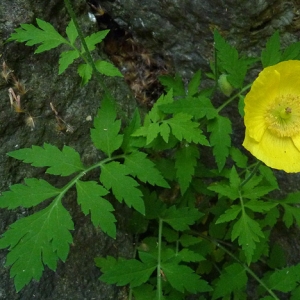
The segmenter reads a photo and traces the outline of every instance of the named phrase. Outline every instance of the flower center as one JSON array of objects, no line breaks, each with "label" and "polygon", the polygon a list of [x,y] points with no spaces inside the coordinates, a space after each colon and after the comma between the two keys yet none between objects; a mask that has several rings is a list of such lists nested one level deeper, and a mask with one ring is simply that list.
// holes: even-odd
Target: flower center
[{"label": "flower center", "polygon": [[265,114],[265,120],[267,127],[271,132],[279,137],[290,137],[296,134],[300,133],[300,96],[296,95],[286,94],[288,95],[282,95],[276,98],[272,104],[270,105]]}]

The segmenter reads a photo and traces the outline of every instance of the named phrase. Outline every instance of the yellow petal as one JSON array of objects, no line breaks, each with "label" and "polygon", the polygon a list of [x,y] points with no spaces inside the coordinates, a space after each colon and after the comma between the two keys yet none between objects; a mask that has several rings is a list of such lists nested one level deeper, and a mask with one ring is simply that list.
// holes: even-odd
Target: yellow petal
[{"label": "yellow petal", "polygon": [[246,149],[250,151],[253,155],[270,167],[292,173],[293,172],[300,172],[300,152],[295,146],[291,138],[288,137],[284,138],[279,138],[274,135],[268,130],[266,130],[261,139],[260,142],[256,142],[253,138],[251,138],[246,129],[245,141],[244,139],[243,145]]},{"label": "yellow petal", "polygon": [[279,72],[270,67],[263,70],[253,84],[250,92],[246,95],[245,100],[245,109],[244,107],[245,115],[244,122],[250,136],[257,141],[260,141],[266,129],[265,119],[265,115],[270,106],[279,93],[278,88],[281,77]]},{"label": "yellow petal", "polygon": [[280,81],[279,86],[280,94],[300,94],[300,76],[299,78],[300,70],[300,61],[296,60],[291,60],[289,61],[285,61],[271,67],[269,68],[272,68],[280,73]]}]

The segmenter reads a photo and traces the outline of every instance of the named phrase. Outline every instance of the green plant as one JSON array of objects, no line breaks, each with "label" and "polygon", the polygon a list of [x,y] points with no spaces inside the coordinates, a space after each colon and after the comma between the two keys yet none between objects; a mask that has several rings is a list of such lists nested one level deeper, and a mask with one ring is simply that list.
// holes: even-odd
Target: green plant
[{"label": "green plant", "polygon": [[[90,214],[92,222],[111,237],[116,237],[114,210],[106,195],[111,194],[118,200],[133,208],[133,217],[130,221],[133,235],[144,235],[131,259],[107,257],[94,259],[103,274],[99,279],[110,284],[130,285],[130,296],[140,300],[153,299],[183,299],[190,294],[199,293],[199,299],[241,299],[247,299],[247,282],[251,276],[257,283],[255,294],[262,299],[279,299],[275,292],[291,293],[291,299],[298,299],[300,292],[299,283],[300,265],[286,266],[283,250],[279,245],[271,246],[269,240],[272,229],[281,219],[287,228],[300,223],[300,212],[294,205],[299,203],[299,193],[291,193],[284,199],[280,200],[270,196],[270,192],[279,188],[272,170],[259,162],[248,162],[248,157],[239,149],[233,146],[231,141],[232,125],[230,118],[222,115],[224,107],[231,104],[243,115],[243,97],[252,84],[244,85],[245,76],[254,63],[261,61],[264,67],[289,59],[298,59],[300,55],[299,43],[293,44],[282,52],[277,31],[270,39],[260,58],[241,57],[235,48],[229,45],[217,31],[214,35],[216,58],[211,64],[212,73],[205,75],[216,83],[211,89],[201,89],[201,72],[196,72],[186,88],[180,76],[164,76],[160,79],[167,92],[160,97],[142,120],[139,112],[135,111],[130,122],[122,129],[114,104],[114,100],[103,84],[98,72],[107,75],[121,75],[114,67],[106,62],[92,62],[90,52],[108,31],[96,33],[88,38],[83,37],[68,1],[64,1],[73,19],[66,29],[68,40],[61,37],[49,23],[37,19],[38,27],[24,24],[11,35],[10,41],[25,42],[29,45],[42,44],[37,48],[36,53],[49,50],[63,43],[73,50],[61,53],[59,73],[63,72],[75,59],[81,57],[86,62],[77,69],[85,85],[94,71],[105,92],[90,135],[94,146],[105,155],[104,159],[90,166],[84,166],[75,150],[65,145],[62,150],[50,144],[12,151],[8,155],[36,167],[47,167],[47,174],[59,176],[73,176],[63,188],[57,188],[42,179],[26,178],[23,184],[15,184],[0,197],[0,208],[14,209],[19,206],[30,208],[49,200],[43,209],[12,224],[0,240],[0,248],[9,248],[6,265],[11,267],[11,274],[18,292],[33,279],[40,279],[45,265],[55,271],[58,259],[66,260],[72,238],[73,223],[69,213],[62,204],[63,197],[70,188],[76,187],[78,203],[85,215]],[[226,73],[225,95],[236,93],[216,109],[212,101],[216,91],[218,78]],[[86,181],[83,176],[95,169],[101,169],[98,181]],[[252,269],[252,265],[263,265],[267,270],[261,279]],[[81,49],[75,45],[78,35],[82,44]]]}]

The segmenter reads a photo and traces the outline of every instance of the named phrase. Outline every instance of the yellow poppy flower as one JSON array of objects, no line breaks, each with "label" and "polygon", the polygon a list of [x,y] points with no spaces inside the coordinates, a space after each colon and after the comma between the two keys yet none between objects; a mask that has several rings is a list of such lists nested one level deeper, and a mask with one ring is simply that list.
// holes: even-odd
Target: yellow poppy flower
[{"label": "yellow poppy flower", "polygon": [[245,115],[244,119],[246,130],[243,146],[248,150],[256,157],[270,167],[288,172],[300,172],[300,61],[296,60],[290,60],[265,68],[254,82],[250,91],[245,98]]}]

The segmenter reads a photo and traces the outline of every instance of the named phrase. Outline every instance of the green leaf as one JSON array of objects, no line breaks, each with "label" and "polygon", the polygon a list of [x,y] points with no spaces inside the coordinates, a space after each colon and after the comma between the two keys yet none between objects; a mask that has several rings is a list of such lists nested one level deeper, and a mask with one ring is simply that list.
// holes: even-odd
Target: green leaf
[{"label": "green leaf", "polygon": [[233,242],[236,238],[238,238],[238,242],[241,247],[242,245],[242,248],[245,254],[248,265],[250,263],[256,247],[255,242],[259,242],[260,241],[259,237],[264,238],[264,234],[261,230],[259,223],[252,219],[245,213],[243,213],[240,218],[234,225],[232,231],[231,238]]},{"label": "green leaf", "polygon": [[137,129],[132,135],[134,137],[139,137],[141,136],[146,137],[146,145],[150,144],[155,138],[157,138],[160,132],[160,128],[159,123],[153,123],[148,119],[150,118],[146,116],[144,126]]},{"label": "green leaf", "polygon": [[164,87],[165,87],[166,91],[173,89],[174,95],[175,96],[183,96],[186,94],[184,84],[181,78],[177,73],[175,76],[176,77],[173,77],[169,75],[165,75],[159,76],[159,80]]},{"label": "green leaf", "polygon": [[195,142],[193,143],[209,146],[209,144],[206,138],[203,134],[202,130],[200,130],[199,125],[199,123],[191,121],[192,117],[193,116],[183,113],[178,113],[171,118],[167,120],[163,121],[165,122],[171,127],[173,135],[180,141],[184,139],[188,142]]},{"label": "green leaf", "polygon": [[223,272],[220,276],[218,282],[217,280],[215,288],[214,290],[212,299],[215,299],[223,297],[228,296],[232,293],[239,290],[245,290],[247,282],[247,275],[245,270],[243,266],[237,263],[233,263],[232,265],[227,266]]},{"label": "green leaf", "polygon": [[199,69],[193,76],[191,80],[188,85],[188,96],[193,96],[198,93],[199,86],[200,84],[201,76],[201,72]]},{"label": "green leaf", "polygon": [[291,193],[283,200],[279,200],[278,202],[284,209],[283,221],[288,229],[293,223],[294,221],[295,220],[299,227],[300,225],[300,210],[297,206],[299,205],[295,206],[292,204],[299,204],[300,202],[300,192],[295,192],[297,193]]},{"label": "green leaf", "polygon": [[73,61],[79,57],[79,54],[77,50],[69,50],[71,51],[66,51],[61,53],[60,55],[59,62],[59,75],[63,73],[67,68],[69,65],[73,63]]},{"label": "green leaf", "polygon": [[114,209],[110,202],[103,198],[108,192],[108,191],[94,181],[88,181],[86,182],[78,180],[76,183],[77,197],[77,201],[85,215],[91,213],[91,220],[95,227],[100,226],[101,230],[113,238],[117,237],[116,236],[116,226],[115,224],[116,220],[112,212]]},{"label": "green leaf", "polygon": [[206,116],[209,120],[217,116],[217,111],[212,104],[210,99],[207,98],[202,96],[198,96],[200,97],[190,98],[191,97],[179,99],[173,103],[165,104],[160,106],[159,108],[165,113],[171,113],[175,114],[180,113],[184,113],[192,116],[197,119],[200,119]]},{"label": "green leaf", "polygon": [[200,277],[190,268],[184,265],[179,265],[172,263],[162,263],[161,266],[163,273],[170,284],[173,288],[183,293],[186,290],[191,293],[204,292],[213,291],[206,281],[200,279]]},{"label": "green leaf", "polygon": [[194,245],[200,243],[201,243],[201,238],[192,236],[193,235],[184,234],[180,237],[179,241],[183,247],[188,247],[192,245]]},{"label": "green leaf", "polygon": [[135,298],[133,299],[140,300],[151,300],[156,299],[157,292],[153,289],[153,285],[149,284],[142,284],[142,285],[135,288],[133,288],[133,294]]},{"label": "green leaf", "polygon": [[238,57],[238,53],[236,49],[227,43],[223,37],[215,30],[214,35],[215,47],[217,51],[217,56],[219,61],[220,67],[224,69],[228,74],[227,79],[231,85],[232,85],[236,88],[240,88],[243,86],[243,82],[247,71],[248,65],[252,62],[248,59]]},{"label": "green leaf", "polygon": [[270,210],[279,204],[277,203],[276,203],[260,201],[253,199],[251,200],[245,204],[243,205],[246,207],[250,209],[255,212],[262,212],[260,213],[266,212]]},{"label": "green leaf", "polygon": [[266,45],[265,49],[262,50],[261,57],[262,64],[264,68],[277,64],[280,60],[281,53],[280,52],[280,42],[279,31],[277,30],[270,38],[267,42]]},{"label": "green leaf", "polygon": [[[85,41],[90,52],[94,50],[96,46],[95,45],[101,42],[105,37],[108,34],[109,30],[103,30],[92,34],[89,36],[85,37]],[[86,51],[82,51],[83,53]]]},{"label": "green leaf", "polygon": [[116,119],[116,112],[112,101],[110,100],[106,94],[102,102],[101,107],[98,111],[97,115],[94,120],[94,129],[91,129],[91,138],[96,148],[102,151],[110,157],[115,150],[119,149],[123,141],[123,136],[119,134],[121,126],[121,121]]},{"label": "green leaf", "polygon": [[208,131],[211,132],[210,139],[210,143],[213,148],[213,152],[218,167],[219,173],[223,168],[227,158],[229,154],[229,149],[231,146],[231,139],[230,135],[232,132],[231,123],[229,119],[221,116],[217,116],[217,117],[209,122],[208,127]]},{"label": "green leaf", "polygon": [[299,226],[300,224],[300,209],[297,207],[292,206],[285,203],[281,203],[281,205],[284,209],[283,221],[288,229],[289,228],[293,225],[294,221],[294,219]]},{"label": "green leaf", "polygon": [[138,177],[138,179],[145,183],[149,182],[152,185],[157,185],[162,187],[169,188],[169,185],[165,180],[159,171],[155,168],[155,164],[149,159],[147,158],[147,154],[146,154],[142,152],[135,151],[135,152],[125,156],[125,160],[124,165],[130,170],[130,174]]},{"label": "green leaf", "polygon": [[195,172],[195,168],[200,155],[199,153],[199,149],[195,146],[186,144],[182,148],[178,149],[175,155],[175,159],[176,177],[178,178],[178,182],[180,186],[182,196],[185,193],[189,186],[192,180],[192,178]]},{"label": "green leaf", "polygon": [[75,25],[73,20],[71,18],[71,20],[68,25],[66,29],[66,33],[68,38],[71,45],[74,45],[75,41],[78,36],[78,33]]},{"label": "green leaf", "polygon": [[6,266],[12,266],[10,272],[11,277],[14,277],[14,283],[18,292],[33,279],[39,280],[46,264],[52,270],[56,269],[58,259],[65,261],[69,251],[69,244],[72,243],[72,237],[69,231],[74,229],[72,220],[68,211],[64,208],[59,200],[55,200],[46,208],[28,217],[20,219],[13,223],[0,240],[0,249],[9,247],[9,253],[7,256]]},{"label": "green leaf", "polygon": [[175,206],[171,206],[171,207],[165,210],[162,217],[161,217],[163,221],[167,223],[173,228],[176,230],[182,231],[184,230],[188,230],[190,225],[192,225],[204,215],[204,214],[199,212],[197,209],[193,208],[186,207],[180,208],[176,208]]},{"label": "green leaf", "polygon": [[101,60],[97,60],[95,63],[96,69],[102,74],[108,76],[114,76],[123,77],[122,73],[119,70],[119,69],[112,64],[106,61]]},{"label": "green leaf", "polygon": [[224,214],[223,214],[217,219],[216,224],[224,223],[225,222],[229,222],[236,219],[238,215],[241,211],[242,210],[240,205],[232,205],[231,208],[227,209]]},{"label": "green leaf", "polygon": [[84,170],[79,154],[72,148],[65,145],[61,151],[56,147],[50,144],[44,143],[43,147],[33,145],[32,148],[25,148],[6,153],[12,157],[16,159],[21,160],[25,163],[31,163],[32,166],[37,167],[49,167],[46,171],[46,173],[54,175],[68,176],[76,172]]},{"label": "green leaf", "polygon": [[132,207],[142,214],[145,214],[145,208],[143,200],[141,191],[136,187],[140,185],[131,177],[127,175],[131,174],[128,169],[128,168],[118,162],[111,162],[101,166],[101,170],[100,181],[102,182],[106,189],[112,188],[112,191],[117,200],[120,201],[124,200],[128,207]]},{"label": "green leaf", "polygon": [[152,108],[148,114],[150,120],[155,123],[163,119],[164,119],[165,115],[162,113],[161,108],[164,105],[169,104],[174,102],[173,95],[173,89],[172,89],[168,91],[168,92],[165,96],[163,93],[155,103]]},{"label": "green leaf", "polygon": [[38,25],[40,29],[31,24],[21,24],[21,28],[15,29],[15,33],[12,33],[8,41],[12,41],[25,42],[27,46],[32,46],[38,44],[42,44],[36,49],[35,53],[39,53],[50,50],[50,49],[58,47],[60,44],[64,43],[68,44],[67,40],[64,39],[55,29],[51,24],[42,20],[37,18],[36,20]]},{"label": "green leaf", "polygon": [[177,254],[181,261],[188,262],[199,262],[205,260],[205,258],[201,255],[200,254],[188,249],[185,248],[182,250]]},{"label": "green leaf", "polygon": [[300,42],[294,42],[285,49],[281,57],[281,61],[294,60],[299,60],[300,56]]},{"label": "green leaf", "polygon": [[152,262],[147,263],[143,263],[139,261],[134,259],[128,260],[119,260],[113,265],[109,267],[111,268],[106,268],[104,274],[100,278],[100,280],[105,282],[109,284],[115,284],[118,286],[123,286],[129,284],[131,288],[139,286],[147,281],[150,277],[153,272],[156,268],[156,264]]},{"label": "green leaf", "polygon": [[264,179],[266,179],[270,184],[273,188],[274,189],[279,189],[278,183],[276,178],[272,169],[266,166],[262,165],[260,165],[259,168],[260,173],[263,175]]},{"label": "green leaf", "polygon": [[220,182],[222,183],[215,183],[209,186],[207,190],[211,190],[223,196],[227,197],[232,200],[235,200],[239,198],[240,194],[239,195],[239,190],[238,188],[234,188],[231,186],[227,184]]},{"label": "green leaf", "polygon": [[141,118],[138,109],[136,109],[133,115],[132,119],[129,124],[124,130],[124,135],[123,139],[122,148],[124,153],[128,153],[133,151],[140,146],[142,147],[144,144],[144,138],[140,137],[133,137],[132,135],[137,129],[141,127]]},{"label": "green leaf", "polygon": [[20,206],[27,208],[34,206],[40,203],[45,200],[49,199],[59,194],[60,190],[57,189],[51,185],[47,182],[41,179],[40,180],[33,178],[28,178],[30,179],[25,178],[24,180],[26,185],[20,184],[16,184],[11,186],[9,191],[3,192],[2,196],[0,196],[0,207],[3,208],[13,209]]},{"label": "green leaf", "polygon": [[237,190],[238,189],[239,189],[241,182],[240,178],[237,172],[235,167],[233,166],[230,172],[229,177],[230,183],[230,187]]},{"label": "green leaf", "polygon": [[87,84],[91,78],[92,76],[92,67],[88,64],[80,64],[77,70],[77,71],[80,76],[82,80],[81,81],[81,86],[83,86]]},{"label": "green leaf", "polygon": [[279,270],[275,271],[268,279],[268,287],[272,290],[277,290],[282,292],[287,293],[292,291],[297,287],[300,280],[300,264],[297,264],[297,265],[289,267]]},{"label": "green leaf", "polygon": [[237,167],[241,168],[245,168],[247,167],[247,163],[248,159],[247,156],[242,153],[238,148],[232,147],[230,149],[230,154],[234,162],[236,163]]},{"label": "green leaf", "polygon": [[242,195],[244,198],[253,199],[257,199],[265,195],[274,190],[274,187],[270,186],[257,186],[252,189],[249,189],[245,184],[242,189]]}]

